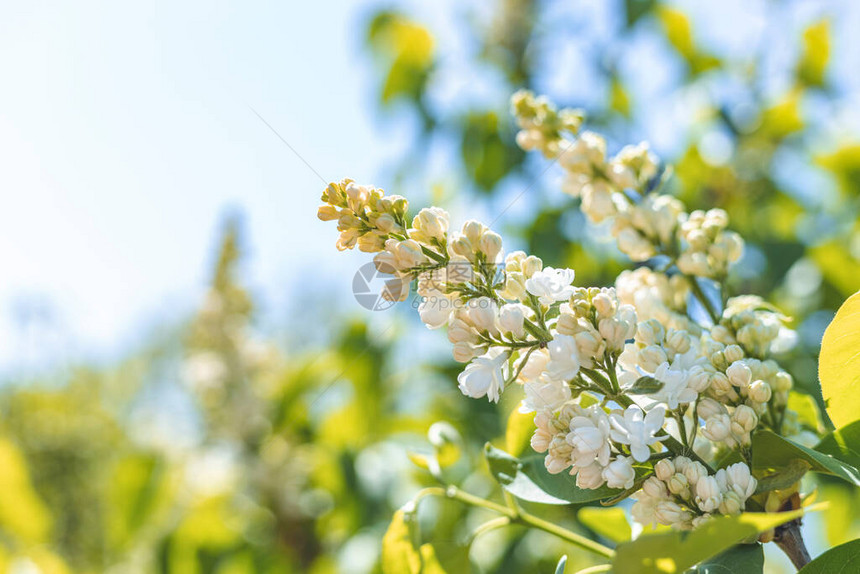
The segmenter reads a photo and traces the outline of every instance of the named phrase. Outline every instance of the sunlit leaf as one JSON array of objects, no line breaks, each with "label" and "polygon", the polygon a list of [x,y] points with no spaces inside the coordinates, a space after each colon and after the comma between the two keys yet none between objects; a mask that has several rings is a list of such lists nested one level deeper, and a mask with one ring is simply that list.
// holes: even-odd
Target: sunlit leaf
[{"label": "sunlit leaf", "polygon": [[824,437],[814,449],[819,452],[830,455],[853,466],[855,468],[860,468],[860,421],[856,421],[844,427],[835,430]]},{"label": "sunlit leaf", "polygon": [[618,572],[635,572],[641,574],[659,573],[666,574],[681,572],[726,550],[746,540],[753,540],[757,535],[803,515],[803,509],[790,512],[776,513],[746,513],[736,516],[720,516],[712,518],[696,529],[690,532],[673,532],[641,536],[634,541],[620,544],[617,549],[617,554],[614,563],[614,570]]},{"label": "sunlit leaf", "polygon": [[506,452],[515,457],[519,457],[525,453],[530,452],[530,439],[535,429],[534,420],[534,413],[521,413],[517,407],[510,414],[508,418],[505,436],[505,446]]},{"label": "sunlit leaf", "polygon": [[832,240],[810,248],[809,253],[827,280],[837,288],[842,295],[847,297],[856,292],[860,287],[860,263],[850,254],[849,247],[836,240]]},{"label": "sunlit leaf", "polygon": [[0,498],[0,527],[14,537],[25,543],[35,543],[44,542],[50,531],[52,521],[50,512],[33,488],[25,460],[20,451],[9,441],[0,438],[0,490],[3,494]]},{"label": "sunlit leaf", "polygon": [[798,418],[798,422],[811,431],[818,433],[822,433],[825,428],[821,418],[821,414],[818,405],[813,397],[807,394],[794,391],[790,391],[787,405],[787,409],[797,414]]},{"label": "sunlit leaf", "polygon": [[838,429],[860,419],[860,292],[853,295],[841,306],[833,320],[824,333],[819,360],[819,377],[828,415]]},{"label": "sunlit leaf", "polygon": [[825,76],[830,57],[830,22],[826,18],[814,23],[804,30],[803,37],[803,50],[797,66],[797,78],[809,86],[823,86],[825,82]]},{"label": "sunlit leaf", "polygon": [[630,117],[631,113],[631,106],[630,97],[627,91],[617,76],[613,76],[610,85],[610,108],[616,111],[620,114],[626,117]]},{"label": "sunlit leaf", "polygon": [[632,531],[624,510],[618,507],[611,507],[607,508],[588,506],[580,509],[577,514],[577,518],[580,522],[591,530],[603,537],[616,542],[624,542],[630,540],[632,536]]},{"label": "sunlit leaf", "polygon": [[838,546],[827,551],[805,566],[797,574],[829,574],[842,573],[846,574],[860,571],[860,538]]},{"label": "sunlit leaf", "polygon": [[415,516],[400,510],[396,511],[382,541],[382,570],[384,574],[444,574],[445,572],[438,560],[433,546],[429,544],[424,544],[416,548],[415,543],[417,536],[415,529]]},{"label": "sunlit leaf", "polygon": [[801,106],[803,91],[796,89],[789,92],[785,97],[763,112],[759,129],[759,133],[775,141],[779,141],[792,134],[801,131],[805,125],[801,112]]}]

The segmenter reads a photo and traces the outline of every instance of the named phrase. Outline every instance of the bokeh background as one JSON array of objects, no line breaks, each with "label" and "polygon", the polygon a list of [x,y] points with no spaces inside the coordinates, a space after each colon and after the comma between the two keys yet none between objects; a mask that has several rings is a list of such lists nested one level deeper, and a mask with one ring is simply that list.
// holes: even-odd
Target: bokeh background
[{"label": "bokeh background", "polygon": [[[817,418],[816,358],[821,334],[841,301],[860,287],[860,4],[849,0],[820,2],[746,0],[711,2],[498,0],[457,2],[222,2],[7,2],[0,5],[0,270],[0,569],[17,574],[79,572],[239,573],[244,572],[377,572],[381,538],[393,511],[434,479],[415,462],[432,449],[426,435],[432,422],[446,420],[462,435],[459,456],[445,471],[450,480],[481,496],[499,496],[480,456],[484,442],[504,440],[505,420],[518,399],[509,392],[499,407],[460,396],[444,336],[423,329],[408,302],[374,313],[356,303],[352,276],[368,258],[360,253],[337,254],[334,227],[315,220],[323,182],[348,177],[410,197],[414,209],[431,203],[447,207],[456,223],[471,217],[494,223],[511,248],[525,248],[549,264],[574,267],[579,285],[607,285],[627,263],[603,227],[589,225],[559,188],[560,172],[516,149],[507,98],[523,86],[589,112],[589,126],[607,134],[611,150],[645,139],[675,170],[672,188],[691,208],[723,206],[749,245],[731,278],[735,291],[761,293],[792,317],[798,343],[781,360],[794,375],[810,429],[830,424]],[[512,528],[483,535],[469,548],[463,543],[483,515],[451,503],[429,503],[421,521],[448,572],[550,571],[565,552],[570,572],[592,560],[547,535]],[[830,508],[806,520],[811,554],[860,536],[858,493],[820,478],[803,486],[832,501]],[[540,511],[589,535],[568,507]],[[786,571],[788,560],[769,549],[768,572]]]}]

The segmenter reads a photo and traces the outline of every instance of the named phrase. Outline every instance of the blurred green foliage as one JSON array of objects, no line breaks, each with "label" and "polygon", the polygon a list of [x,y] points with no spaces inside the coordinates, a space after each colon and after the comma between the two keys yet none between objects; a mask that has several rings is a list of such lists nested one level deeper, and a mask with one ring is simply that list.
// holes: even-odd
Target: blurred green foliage
[{"label": "blurred green foliage", "polygon": [[[398,359],[417,355],[381,340],[362,319],[332,321],[331,346],[305,354],[282,348],[256,333],[253,299],[242,285],[240,227],[226,224],[209,291],[194,318],[171,327],[151,345],[111,369],[77,369],[60,378],[4,387],[0,402],[0,570],[18,572],[148,572],[193,573],[380,571],[382,535],[395,536],[428,571],[552,572],[561,554],[568,554],[567,572],[590,566],[592,560],[546,534],[510,528],[484,534],[468,546],[470,530],[486,516],[451,501],[429,501],[413,523],[388,531],[394,512],[420,488],[437,483],[429,471],[434,450],[424,434],[441,418],[452,424],[463,441],[439,463],[448,481],[489,497],[502,497],[482,458],[487,440],[515,454],[527,449],[528,417],[513,418],[504,431],[517,397],[504,396],[501,408],[460,397],[453,382],[460,367],[446,360],[423,366],[411,360],[406,371]],[[804,393],[795,398],[802,416],[820,403],[815,367],[817,335],[843,299],[860,288],[860,143],[855,139],[820,145],[821,119],[808,109],[829,106],[838,96],[829,74],[836,53],[829,18],[812,21],[797,41],[798,57],[784,93],[765,96],[757,86],[764,71],[758,53],[738,61],[702,44],[688,14],[656,1],[624,0],[613,9],[623,15],[607,37],[588,40],[595,92],[606,94],[598,104],[556,98],[559,103],[586,107],[591,122],[621,142],[649,114],[623,70],[635,36],[658,41],[682,70],[674,90],[701,88],[710,95],[677,155],[663,158],[675,166],[674,191],[692,208],[723,206],[754,254],[732,279],[735,290],[762,293],[791,314],[802,335],[800,343],[784,360]],[[500,212],[516,196],[515,222],[506,232],[550,265],[575,267],[578,284],[607,285],[628,263],[560,195],[544,165],[528,163],[516,146],[506,98],[520,86],[543,91],[554,60],[540,50],[582,30],[546,25],[551,6],[532,0],[496,0],[487,16],[467,19],[464,29],[474,53],[454,55],[458,71],[492,76],[492,89],[463,106],[441,105],[434,96],[447,89],[445,72],[452,60],[428,27],[407,14],[385,9],[367,22],[366,45],[377,69],[379,108],[395,118],[414,116],[420,129],[392,177],[400,184],[439,190]],[[828,546],[860,536],[858,491],[822,478],[819,496],[831,503],[818,522]],[[832,181],[835,197],[788,188],[776,169],[785,153]],[[570,507],[538,508],[542,516],[607,543],[597,512]],[[706,87],[729,78],[748,96],[743,111]],[[438,146],[454,158],[441,172],[412,168]],[[729,156],[715,161],[701,135],[716,132],[728,138]]]}]

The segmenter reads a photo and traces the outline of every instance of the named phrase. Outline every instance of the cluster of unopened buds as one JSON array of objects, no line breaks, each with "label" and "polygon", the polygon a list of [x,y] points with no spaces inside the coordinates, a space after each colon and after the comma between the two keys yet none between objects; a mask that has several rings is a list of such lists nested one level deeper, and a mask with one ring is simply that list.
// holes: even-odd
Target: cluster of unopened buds
[{"label": "cluster of unopened buds", "polygon": [[[514,96],[513,108],[522,130],[516,139],[523,148],[540,150],[547,158],[557,159],[567,175],[565,190],[581,198],[580,207],[594,223],[609,219],[619,250],[646,266],[620,274],[614,287],[588,288],[574,286],[574,270],[545,267],[541,259],[518,250],[503,256],[501,237],[477,221],[466,221],[459,232],[450,230],[449,215],[437,207],[422,209],[408,225],[405,200],[347,180],[327,187],[319,218],[339,221],[339,248],[358,247],[376,253],[375,264],[402,286],[414,280],[422,302],[418,309],[423,322],[431,329],[446,327],[456,361],[467,363],[457,382],[466,396],[497,401],[504,390],[517,383],[524,389],[520,411],[536,413],[532,448],[544,454],[549,473],[569,472],[583,490],[607,486],[635,496],[633,514],[637,521],[691,528],[714,514],[738,514],[757,487],[748,465],[751,433],[762,425],[777,431],[783,423],[791,377],[769,356],[777,339],[786,332],[781,315],[754,297],[735,297],[718,306],[704,294],[703,284],[725,278],[729,264],[740,257],[744,243],[727,228],[728,218],[722,210],[687,213],[679,200],[660,191],[663,171],[647,145],[627,146],[607,161],[604,138],[587,131],[577,136],[584,116],[577,110],[558,110],[546,100],[523,91]],[[742,461],[717,471],[708,465],[735,451]],[[693,301],[712,312],[706,317],[692,313]]]}]

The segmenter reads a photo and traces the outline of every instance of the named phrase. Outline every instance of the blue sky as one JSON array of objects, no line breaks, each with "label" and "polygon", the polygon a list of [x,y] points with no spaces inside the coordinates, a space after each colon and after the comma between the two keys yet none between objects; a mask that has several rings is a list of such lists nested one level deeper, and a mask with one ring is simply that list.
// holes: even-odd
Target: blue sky
[{"label": "blue sky", "polygon": [[336,260],[332,231],[314,218],[321,182],[250,110],[257,109],[323,177],[370,180],[382,158],[398,145],[374,131],[371,109],[374,96],[368,62],[359,56],[364,6],[344,1],[326,3],[154,2],[143,5],[87,1],[6,3],[0,9],[0,69],[6,86],[0,95],[0,266],[0,373],[31,368],[73,356],[111,357],[130,347],[155,322],[192,308],[207,279],[219,219],[237,207],[244,215],[249,250],[248,279],[276,306],[282,304],[299,268]]}]

